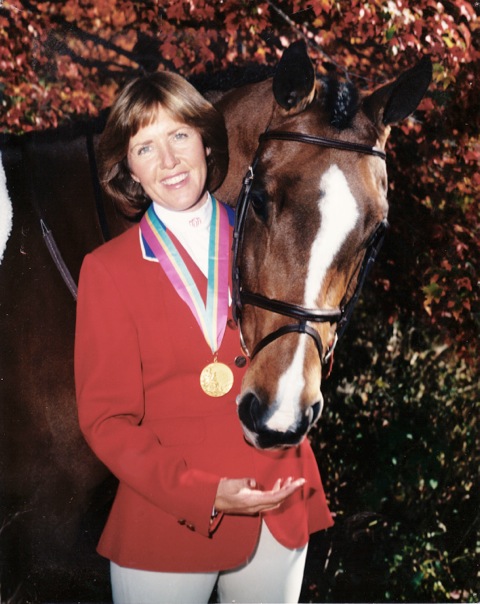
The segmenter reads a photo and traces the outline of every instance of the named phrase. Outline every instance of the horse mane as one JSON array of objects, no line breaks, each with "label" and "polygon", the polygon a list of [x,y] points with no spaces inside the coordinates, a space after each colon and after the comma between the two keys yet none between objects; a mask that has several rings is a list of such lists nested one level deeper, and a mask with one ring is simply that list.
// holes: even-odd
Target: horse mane
[{"label": "horse mane", "polygon": [[[268,65],[263,65],[256,63],[248,63],[241,66],[231,64],[225,69],[215,72],[206,72],[192,76],[189,80],[201,93],[206,94],[208,99],[212,102],[216,102],[225,92],[249,84],[257,83],[272,77],[276,69]],[[359,92],[353,83],[348,81],[340,81],[335,74],[331,73],[319,78],[322,84],[322,100],[327,113],[330,124],[339,131],[351,127],[353,120],[359,109]]]},{"label": "horse mane", "polygon": [[[273,76],[276,68],[256,63],[248,63],[240,66],[231,64],[225,69],[215,72],[206,72],[192,76],[189,80],[201,93],[206,94],[209,99],[215,102],[215,94],[221,95],[225,92],[249,84],[257,83]],[[322,84],[323,102],[328,115],[330,124],[339,131],[350,127],[359,109],[359,92],[353,83],[348,81],[340,81],[333,72],[319,78]]]},{"label": "horse mane", "polygon": [[350,127],[355,116],[359,108],[359,94],[356,88],[351,82],[345,81],[340,81],[333,75],[328,75],[322,79],[324,105],[329,117],[330,124],[338,130],[343,130]]},{"label": "horse mane", "polygon": [[238,88],[244,85],[249,84],[257,83],[273,76],[275,72],[275,67],[252,62],[241,65],[229,64],[226,68],[218,71],[207,71],[203,73],[193,75],[187,79],[193,85],[203,94],[213,91],[226,92],[232,89]]}]

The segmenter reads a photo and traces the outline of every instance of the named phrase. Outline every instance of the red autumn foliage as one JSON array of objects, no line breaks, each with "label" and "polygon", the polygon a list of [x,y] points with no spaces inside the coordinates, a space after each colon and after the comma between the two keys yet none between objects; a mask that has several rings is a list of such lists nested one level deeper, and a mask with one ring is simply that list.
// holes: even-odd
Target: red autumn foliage
[{"label": "red autumn foliage", "polygon": [[224,0],[217,2],[182,0],[135,2],[127,0],[67,0],[63,2],[28,0],[4,0],[0,2],[0,31],[3,41],[0,47],[0,105],[3,132],[19,133],[54,127],[86,115],[94,116],[111,103],[120,85],[128,78],[144,70],[171,69],[188,76],[221,71],[233,63],[240,66],[253,62],[274,66],[284,46],[301,36],[306,39],[319,72],[336,70],[340,76],[354,78],[361,88],[371,88],[412,64],[426,52],[434,61],[434,84],[415,117],[393,131],[389,148],[390,193],[392,230],[387,242],[387,258],[376,274],[378,287],[383,287],[382,302],[391,321],[404,312],[420,315],[418,320],[437,331],[438,337],[466,358],[473,359],[478,352],[480,248],[479,218],[480,160],[478,99],[480,95],[479,3],[462,0],[419,0],[413,4],[400,0],[346,1],[320,0],[308,4],[300,0]]}]

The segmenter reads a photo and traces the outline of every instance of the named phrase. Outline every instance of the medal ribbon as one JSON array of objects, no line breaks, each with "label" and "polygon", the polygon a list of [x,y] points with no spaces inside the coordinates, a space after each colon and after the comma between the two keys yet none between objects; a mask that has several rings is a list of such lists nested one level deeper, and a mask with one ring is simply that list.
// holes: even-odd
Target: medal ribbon
[{"label": "medal ribbon", "polygon": [[164,224],[157,216],[152,203],[139,224],[144,239],[159,262],[173,286],[182,299],[187,303],[202,331],[209,346],[214,354],[218,351],[225,331],[228,309],[228,271],[229,245],[229,221],[227,211],[212,195],[212,215],[210,228],[209,247],[207,301],[205,305],[197,286],[191,274],[169,235]]}]

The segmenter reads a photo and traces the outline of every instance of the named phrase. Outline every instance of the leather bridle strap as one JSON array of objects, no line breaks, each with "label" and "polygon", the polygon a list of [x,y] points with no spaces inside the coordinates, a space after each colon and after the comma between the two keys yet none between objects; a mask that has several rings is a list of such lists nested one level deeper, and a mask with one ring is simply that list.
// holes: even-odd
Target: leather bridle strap
[{"label": "leather bridle strap", "polygon": [[262,308],[269,311],[287,316],[291,318],[303,321],[338,323],[344,315],[340,309],[308,309],[295,304],[284,302],[255,293],[241,290],[241,297],[242,304],[248,304]]},{"label": "leather bridle strap", "polygon": [[260,143],[269,140],[279,140],[303,143],[310,144],[347,151],[358,152],[364,154],[377,156],[385,160],[386,156],[385,152],[367,145],[341,140],[315,136],[302,133],[285,131],[267,131],[260,135],[259,139]]},{"label": "leather bridle strap", "polygon": [[310,335],[314,339],[321,358],[322,345],[317,331],[307,325],[308,321],[319,323],[326,322],[332,324],[337,322],[336,336],[333,344],[326,353],[325,361],[327,360],[336,344],[343,334],[350,320],[366,279],[374,263],[379,250],[382,244],[388,224],[387,220],[383,220],[379,224],[367,243],[364,257],[358,273],[356,285],[353,293],[346,303],[335,309],[308,309],[298,305],[278,300],[245,290],[239,292],[241,305],[249,304],[277,314],[283,315],[299,321],[299,323],[285,325],[262,339],[256,346],[251,355],[251,359],[267,345],[279,337],[288,333],[296,332]]},{"label": "leather bridle strap", "polygon": [[320,358],[322,358],[322,351],[323,347],[318,332],[305,323],[308,321],[317,322],[340,323],[343,316],[342,309],[309,309],[290,303],[283,302],[272,298],[268,298],[262,295],[247,291],[241,291],[241,299],[242,305],[249,304],[277,314],[283,315],[299,321],[299,323],[289,324],[283,326],[268,335],[258,342],[250,356],[251,360],[266,346],[278,338],[289,333],[297,333],[309,335],[313,338]]},{"label": "leather bridle strap", "polygon": [[278,338],[289,333],[296,333],[305,334],[311,336],[315,343],[320,359],[322,359],[322,344],[318,332],[304,322],[294,324],[288,324],[281,327],[275,331],[269,334],[260,341],[255,347],[250,357],[251,361],[256,355],[256,354],[269,344]]},{"label": "leather bridle strap", "polygon": [[388,227],[388,221],[385,219],[379,223],[379,224],[367,243],[366,252],[360,270],[358,274],[357,281],[354,292],[342,308],[344,314],[338,323],[336,331],[338,339],[341,338],[347,327],[361,293],[366,279],[375,262],[376,258],[381,247]]}]

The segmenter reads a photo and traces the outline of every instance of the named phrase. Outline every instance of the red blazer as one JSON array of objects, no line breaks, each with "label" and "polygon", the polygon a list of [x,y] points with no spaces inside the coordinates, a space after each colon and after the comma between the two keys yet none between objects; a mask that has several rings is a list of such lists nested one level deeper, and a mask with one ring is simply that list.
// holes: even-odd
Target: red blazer
[{"label": "red blazer", "polygon": [[[158,263],[143,257],[138,225],[86,256],[80,276],[75,351],[75,371],[80,428],[97,457],[119,478],[119,488],[97,551],[122,566],[147,570],[175,572],[205,572],[233,568],[245,562],[253,552],[259,533],[261,517],[224,515],[212,533],[210,519],[219,479],[253,477],[262,488],[270,489],[277,478],[306,477],[307,484],[278,509],[262,515],[276,539],[290,549],[306,545],[310,533],[332,525],[316,462],[307,438],[299,447],[278,451],[259,451],[245,443],[235,402],[244,370],[235,366],[234,359],[241,354],[238,331],[230,320],[217,358],[231,367],[235,377],[234,388],[224,397],[212,398],[203,393],[198,382],[201,371],[212,359],[212,354],[190,310],[175,291]],[[201,291],[206,292],[206,278],[184,252],[183,257]]]}]

